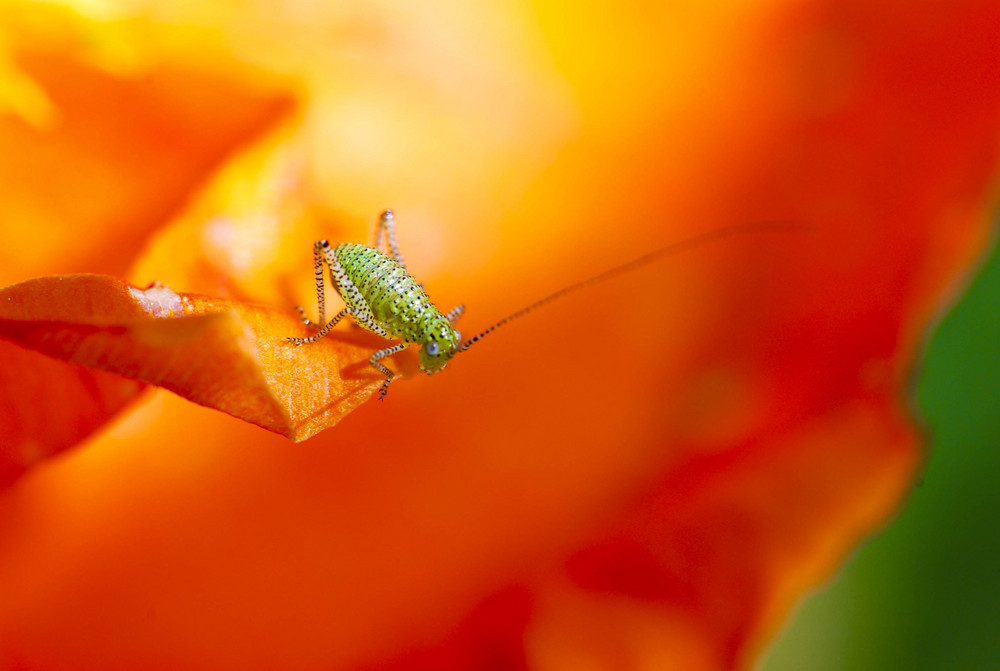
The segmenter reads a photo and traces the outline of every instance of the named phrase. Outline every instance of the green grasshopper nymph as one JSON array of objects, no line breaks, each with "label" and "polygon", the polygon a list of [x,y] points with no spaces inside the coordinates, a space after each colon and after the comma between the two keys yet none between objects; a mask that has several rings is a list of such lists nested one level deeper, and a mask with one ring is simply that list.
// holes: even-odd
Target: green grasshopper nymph
[{"label": "green grasshopper nymph", "polygon": [[[792,224],[773,223],[722,228],[688,238],[566,287],[504,318],[477,335],[463,341],[454,324],[465,311],[462,304],[443,314],[430,300],[423,287],[408,271],[398,248],[392,210],[385,210],[376,224],[374,246],[345,242],[334,247],[326,240],[317,241],[314,246],[315,272],[319,318],[317,322],[310,321],[301,307],[297,307],[304,323],[317,331],[307,338],[287,338],[297,346],[320,340],[348,314],[358,325],[387,339],[402,338],[401,342],[376,351],[369,359],[371,365],[386,377],[378,392],[383,400],[395,375],[380,361],[417,342],[420,346],[419,366],[422,371],[433,374],[442,370],[453,357],[498,328],[552,301],[589,286],[636,269],[653,261],[727,236],[742,233],[803,228]],[[324,262],[329,267],[331,283],[347,306],[325,323]],[[379,250],[384,237],[387,252]]]}]

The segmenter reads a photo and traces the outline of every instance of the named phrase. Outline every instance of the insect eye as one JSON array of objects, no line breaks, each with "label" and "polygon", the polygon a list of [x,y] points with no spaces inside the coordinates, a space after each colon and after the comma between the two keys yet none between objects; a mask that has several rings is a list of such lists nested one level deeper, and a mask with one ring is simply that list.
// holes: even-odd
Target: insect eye
[{"label": "insect eye", "polygon": [[439,344],[435,341],[430,341],[425,347],[426,351],[429,356],[437,356],[439,352]]}]

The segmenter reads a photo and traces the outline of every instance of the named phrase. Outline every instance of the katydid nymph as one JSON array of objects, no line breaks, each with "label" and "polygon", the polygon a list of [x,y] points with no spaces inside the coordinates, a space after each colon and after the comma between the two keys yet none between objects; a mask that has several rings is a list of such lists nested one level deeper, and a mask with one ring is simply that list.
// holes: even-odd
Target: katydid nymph
[{"label": "katydid nymph", "polygon": [[[382,363],[383,359],[403,350],[414,342],[419,345],[419,367],[424,373],[433,374],[443,370],[451,359],[500,327],[550,302],[582,289],[636,269],[663,257],[701,246],[718,239],[744,233],[803,228],[792,224],[767,223],[721,228],[687,238],[565,287],[507,316],[473,337],[463,340],[454,325],[465,311],[461,304],[444,314],[432,303],[423,287],[407,270],[396,240],[394,215],[387,209],[378,218],[373,246],[351,243],[333,246],[326,240],[317,241],[314,246],[315,273],[319,318],[315,323],[309,319],[301,307],[297,307],[304,323],[316,332],[306,338],[288,337],[296,346],[318,341],[349,314],[360,327],[386,338],[402,340],[372,354],[368,362],[386,378],[379,390],[380,399],[384,399],[395,375]],[[324,263],[328,268],[332,285],[345,303],[345,307],[329,321],[325,321]]]}]

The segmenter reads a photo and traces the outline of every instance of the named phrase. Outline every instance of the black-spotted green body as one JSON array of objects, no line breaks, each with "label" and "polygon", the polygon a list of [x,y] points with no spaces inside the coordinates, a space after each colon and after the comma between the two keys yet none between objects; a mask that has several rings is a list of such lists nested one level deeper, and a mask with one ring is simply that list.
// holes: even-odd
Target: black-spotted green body
[{"label": "black-spotted green body", "polygon": [[[334,280],[334,284],[347,306],[355,309],[355,314],[370,312],[372,322],[382,327],[385,335],[372,328],[362,319],[357,320],[362,327],[382,335],[402,339],[405,343],[421,343],[420,366],[425,372],[432,373],[441,369],[452,356],[460,341],[460,334],[431,301],[423,288],[409,273],[404,266],[388,255],[369,246],[353,243],[345,243],[332,248],[332,252],[356,291],[343,290],[343,283]],[[437,342],[437,354],[432,356],[427,350],[427,344]]]},{"label": "black-spotted green body", "polygon": [[[324,337],[343,317],[350,315],[361,327],[387,338],[401,338],[402,342],[375,352],[370,358],[370,364],[387,378],[380,389],[380,397],[384,398],[394,374],[380,361],[404,349],[411,343],[420,343],[419,364],[422,371],[431,374],[441,371],[459,348],[461,336],[452,326],[465,310],[461,305],[443,315],[430,300],[423,288],[407,271],[396,242],[392,211],[382,213],[376,228],[375,243],[372,247],[353,243],[346,243],[333,247],[324,239],[314,245],[315,270],[319,316],[318,322],[314,323],[299,309],[305,323],[318,331],[308,338],[288,338],[298,346]],[[330,268],[330,281],[347,306],[329,321],[325,322],[324,263]],[[378,250],[384,233],[389,254]]]}]

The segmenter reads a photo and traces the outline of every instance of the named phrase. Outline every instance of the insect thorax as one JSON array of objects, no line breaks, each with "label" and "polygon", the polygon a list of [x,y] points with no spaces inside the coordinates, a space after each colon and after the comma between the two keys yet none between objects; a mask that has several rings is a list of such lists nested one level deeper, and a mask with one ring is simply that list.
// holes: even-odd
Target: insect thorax
[{"label": "insect thorax", "polygon": [[334,252],[345,273],[359,291],[364,304],[338,290],[348,307],[363,311],[369,309],[373,317],[392,336],[402,338],[409,342],[424,342],[427,332],[444,318],[430,300],[421,286],[402,266],[389,256],[371,247],[353,243],[346,243],[336,246]]}]

